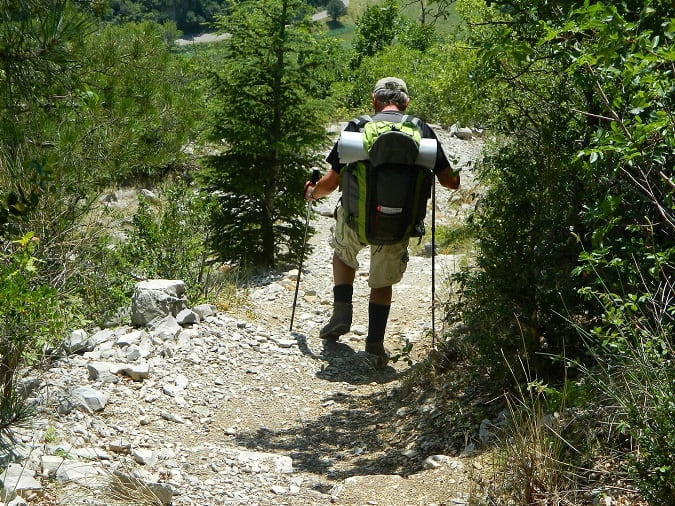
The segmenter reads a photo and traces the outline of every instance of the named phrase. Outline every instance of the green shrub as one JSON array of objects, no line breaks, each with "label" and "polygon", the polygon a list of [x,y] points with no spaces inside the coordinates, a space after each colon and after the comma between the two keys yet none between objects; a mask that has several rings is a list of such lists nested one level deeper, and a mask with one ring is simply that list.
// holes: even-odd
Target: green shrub
[{"label": "green shrub", "polygon": [[631,466],[629,471],[642,494],[653,504],[673,504],[675,500],[675,469],[672,458],[675,452],[675,350],[672,337],[675,329],[675,310],[672,287],[663,284],[653,292],[636,295],[621,295],[614,293],[586,293],[604,307],[604,314],[596,327],[580,332],[598,363],[594,368],[580,367],[587,377],[591,379],[611,405],[618,406],[617,422],[620,429],[634,440],[635,448],[623,448],[630,453]]},{"label": "green shrub", "polygon": [[170,182],[158,192],[158,199],[151,201],[142,197],[123,240],[103,236],[91,261],[94,268],[88,275],[88,282],[77,281],[79,296],[91,307],[94,314],[105,316],[111,310],[128,304],[137,280],[154,278],[181,279],[186,283],[189,297],[194,301],[209,296],[217,287],[213,269],[209,263],[207,202],[194,187],[182,180]]},{"label": "green shrub", "polygon": [[0,437],[7,438],[7,429],[24,421],[29,414],[22,400],[15,394],[14,379],[18,368],[28,360],[35,360],[41,352],[44,344],[48,343],[53,344],[64,324],[60,313],[56,290],[45,284],[39,274],[39,260],[33,255],[37,246],[38,238],[30,232],[20,239],[4,243],[0,256],[0,338]]}]

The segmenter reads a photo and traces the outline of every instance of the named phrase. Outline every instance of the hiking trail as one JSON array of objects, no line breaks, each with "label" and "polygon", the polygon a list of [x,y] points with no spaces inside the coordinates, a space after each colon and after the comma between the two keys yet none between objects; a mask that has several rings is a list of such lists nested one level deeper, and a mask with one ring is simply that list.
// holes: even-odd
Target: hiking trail
[{"label": "hiking trail", "polygon": [[[289,328],[297,270],[271,273],[256,278],[237,294],[238,303],[180,331],[175,339],[143,347],[143,334],[135,345],[150,371],[136,382],[125,376],[91,373],[100,363],[121,362],[120,354],[135,350],[118,342],[139,330],[128,326],[104,330],[113,336],[116,344],[100,343],[85,353],[61,358],[35,381],[31,394],[42,407],[34,428],[19,432],[25,447],[26,469],[61,478],[42,481],[42,489],[20,493],[33,504],[115,504],[139,504],[143,486],[110,493],[110,478],[115,471],[153,485],[155,493],[176,505],[265,504],[312,505],[332,504],[357,505],[367,504],[394,505],[468,504],[472,473],[480,472],[481,463],[473,458],[438,454],[436,443],[404,429],[413,409],[428,409],[399,403],[393,394],[411,368],[403,359],[378,372],[363,355],[367,325],[368,288],[367,283],[368,247],[361,253],[354,288],[354,320],[351,331],[337,343],[324,345],[317,333],[330,316],[332,300],[332,251],[328,245],[333,212],[338,193],[313,205],[311,251],[304,259],[293,332]],[[393,302],[384,345],[396,356],[407,342],[413,343],[412,357],[425,355],[431,346],[431,258],[412,239],[410,261],[402,281],[393,287]],[[436,185],[437,225],[462,221],[471,207],[475,183],[468,162],[480,157],[482,140],[460,140],[435,126],[449,158],[463,167],[461,189],[454,192]],[[436,255],[436,299],[442,300],[448,288],[444,281],[463,261],[462,255]],[[93,411],[74,399],[73,389],[87,387],[105,395],[105,408]],[[442,313],[436,309],[436,331],[442,332]],[[67,478],[62,471],[75,462]]]}]

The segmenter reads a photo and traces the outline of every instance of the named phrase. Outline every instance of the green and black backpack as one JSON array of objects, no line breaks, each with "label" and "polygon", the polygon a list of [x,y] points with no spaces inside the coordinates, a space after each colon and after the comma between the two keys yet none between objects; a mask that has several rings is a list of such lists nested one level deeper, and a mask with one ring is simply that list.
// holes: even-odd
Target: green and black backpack
[{"label": "green and black backpack", "polygon": [[[421,121],[413,116],[404,115],[399,122],[375,121],[369,116],[362,116],[354,120],[360,130],[363,144],[361,153],[365,158],[347,164],[340,173],[340,185],[342,193],[342,203],[346,221],[357,232],[361,244],[381,245],[398,243],[411,237],[421,237],[425,234],[424,221],[433,178],[432,162],[420,166],[420,147],[422,142]],[[427,146],[433,146],[433,155],[426,158],[435,161],[436,140],[425,139]]]}]

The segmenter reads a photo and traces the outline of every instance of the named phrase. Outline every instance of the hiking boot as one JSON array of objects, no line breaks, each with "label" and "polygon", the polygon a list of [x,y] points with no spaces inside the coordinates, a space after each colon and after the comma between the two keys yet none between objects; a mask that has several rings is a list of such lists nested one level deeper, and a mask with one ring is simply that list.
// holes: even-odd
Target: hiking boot
[{"label": "hiking boot", "polygon": [[372,361],[375,368],[380,369],[384,369],[387,365],[390,358],[390,352],[384,347],[383,342],[370,342],[366,341],[365,352],[373,357]]},{"label": "hiking boot", "polygon": [[330,320],[321,330],[319,336],[322,339],[330,341],[337,341],[341,335],[346,334],[350,329],[352,321],[352,303],[342,302],[335,302],[333,308],[333,313]]}]

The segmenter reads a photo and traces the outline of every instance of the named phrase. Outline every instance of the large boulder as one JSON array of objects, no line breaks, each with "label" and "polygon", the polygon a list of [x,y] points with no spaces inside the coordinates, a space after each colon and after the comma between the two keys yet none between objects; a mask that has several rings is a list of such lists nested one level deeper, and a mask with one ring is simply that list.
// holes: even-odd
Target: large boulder
[{"label": "large boulder", "polygon": [[131,301],[131,320],[133,325],[138,326],[144,326],[157,317],[162,318],[169,315],[176,316],[179,312],[187,307],[185,283],[180,280],[166,280],[158,279],[144,281],[137,283]]}]

